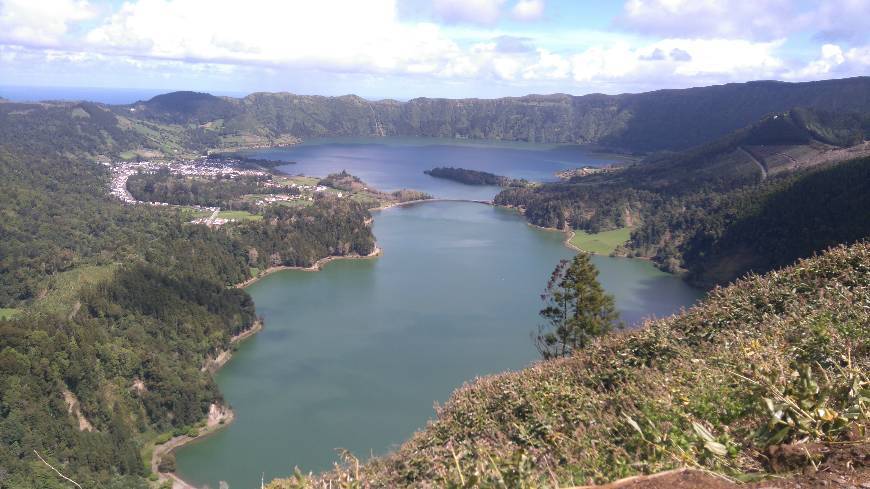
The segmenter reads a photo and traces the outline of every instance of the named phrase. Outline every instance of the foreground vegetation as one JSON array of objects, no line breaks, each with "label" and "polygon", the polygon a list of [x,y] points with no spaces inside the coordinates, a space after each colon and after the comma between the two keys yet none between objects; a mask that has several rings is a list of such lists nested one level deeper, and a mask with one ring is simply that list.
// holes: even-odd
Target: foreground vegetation
[{"label": "foreground vegetation", "polygon": [[348,454],[347,464],[321,476],[298,476],[270,483],[270,489],[319,487],[555,487],[608,481],[634,474],[650,473],[683,466],[702,468],[737,479],[756,479],[772,472],[776,464],[769,447],[792,443],[850,443],[867,441],[870,408],[870,244],[839,247],[778,272],[746,278],[729,287],[714,290],[703,303],[678,316],[646,324],[641,330],[600,338],[567,359],[545,361],[522,371],[482,378],[461,388],[437,412],[437,418],[391,455],[361,465]]},{"label": "foreground vegetation", "polygon": [[534,338],[536,347],[544,359],[567,357],[584,348],[595,338],[611,333],[614,329],[623,327],[619,320],[619,314],[616,310],[613,296],[606,293],[597,279],[599,272],[591,261],[591,255],[587,253],[579,253],[571,260],[562,260],[553,271],[542,296],[545,306],[538,314],[546,322],[540,326],[537,334]]}]

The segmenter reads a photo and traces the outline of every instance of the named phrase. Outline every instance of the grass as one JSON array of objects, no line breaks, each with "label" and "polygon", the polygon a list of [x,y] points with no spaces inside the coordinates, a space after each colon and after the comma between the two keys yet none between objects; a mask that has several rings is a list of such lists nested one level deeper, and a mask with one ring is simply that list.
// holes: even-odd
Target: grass
[{"label": "grass", "polygon": [[361,193],[356,193],[351,196],[351,199],[362,204],[369,206],[376,206],[381,205],[381,201],[367,194]]},{"label": "grass", "polygon": [[10,319],[17,315],[20,311],[18,309],[12,308],[0,308],[0,319]]},{"label": "grass", "polygon": [[185,218],[191,220],[200,218],[209,217],[212,213],[212,211],[204,210],[197,209],[192,207],[181,207],[181,212],[184,214]]},{"label": "grass", "polygon": [[74,308],[79,292],[83,286],[97,283],[109,279],[117,269],[117,265],[86,265],[61,273],[49,278],[45,285],[45,295],[34,302],[32,306],[32,311],[38,314],[59,315],[64,316],[69,314]]},{"label": "grass", "polygon": [[281,201],[272,205],[279,205],[287,207],[292,207],[296,208],[301,207],[306,207],[310,206],[314,204],[313,202],[306,199],[300,199],[302,200]]},{"label": "grass", "polygon": [[591,234],[581,230],[576,231],[574,235],[569,242],[571,245],[584,251],[602,255],[609,255],[615,251],[617,247],[623,244],[630,238],[631,228],[624,227],[618,229]]},{"label": "grass", "polygon": [[316,186],[320,180],[319,178],[300,175],[291,176],[287,175],[275,175],[273,178],[273,182],[283,185],[295,184],[300,185]]},{"label": "grass", "polygon": [[642,329],[601,337],[571,357],[539,363],[520,371],[481,378],[458,389],[443,406],[436,407],[436,418],[393,453],[362,465],[351,455],[344,456],[346,463],[325,474],[310,476],[297,473],[293,478],[273,481],[268,489],[347,487],[383,487],[524,488],[562,487],[605,482],[637,474],[654,473],[678,467],[694,467],[742,480],[771,476],[766,454],[769,446],[805,441],[839,446],[854,436],[865,436],[870,425],[870,287],[870,242],[841,247],[765,276],[750,276],[728,287],[714,289],[703,303],[681,315],[647,323]]},{"label": "grass", "polygon": [[245,211],[220,211],[217,218],[224,219],[240,221],[249,220],[262,220],[263,216]]}]

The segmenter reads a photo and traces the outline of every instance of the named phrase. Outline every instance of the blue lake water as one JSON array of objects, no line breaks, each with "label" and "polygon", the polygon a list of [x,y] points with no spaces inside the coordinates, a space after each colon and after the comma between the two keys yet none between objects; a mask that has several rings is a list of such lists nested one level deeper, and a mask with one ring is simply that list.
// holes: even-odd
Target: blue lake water
[{"label": "blue lake water", "polygon": [[459,167],[541,182],[558,180],[554,173],[560,170],[585,166],[602,166],[615,162],[616,158],[611,155],[593,153],[576,146],[554,145],[540,145],[506,142],[486,142],[445,139],[405,138],[342,138],[317,140],[292,147],[247,151],[248,156],[278,161],[296,162],[279,168],[286,173],[321,177],[346,170],[379,190],[390,191],[406,188],[424,191],[438,198],[489,200],[501,189],[490,186],[471,186],[428,176],[422,172],[436,167],[447,166]]},{"label": "blue lake water", "polygon": [[[326,470],[338,459],[336,448],[347,448],[362,459],[391,450],[434,416],[433,403],[445,401],[453,390],[475,377],[524,367],[538,358],[530,336],[539,324],[540,294],[557,262],[574,254],[563,245],[564,234],[530,227],[517,212],[468,202],[431,202],[374,212],[374,233],[384,254],[376,259],[334,261],[319,272],[287,271],[271,275],[247,288],[265,319],[265,330],[241,345],[234,357],[217,375],[217,382],[237,416],[234,423],[210,437],[180,449],[177,454],[178,473],[187,480],[216,489],[223,480],[233,489],[258,488],[261,472],[269,479],[291,474],[296,465],[304,471]],[[422,169],[443,164],[481,169],[509,176],[530,178],[552,176],[553,171],[581,164],[603,163],[607,161],[569,148],[470,145],[446,146],[442,140],[383,144],[378,142],[330,142],[256,153],[298,161],[292,168],[306,174],[321,175],[346,169],[382,189],[417,188],[445,198],[491,198],[495,189],[464,186],[422,175]],[[634,324],[646,316],[666,316],[696,301],[702,293],[644,261],[595,256],[603,287],[613,296],[624,321]]]}]

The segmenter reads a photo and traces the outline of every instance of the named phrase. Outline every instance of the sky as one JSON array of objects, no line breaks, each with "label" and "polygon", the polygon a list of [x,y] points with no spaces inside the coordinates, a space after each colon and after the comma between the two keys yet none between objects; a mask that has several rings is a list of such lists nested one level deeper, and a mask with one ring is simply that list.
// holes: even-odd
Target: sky
[{"label": "sky", "polygon": [[303,94],[338,95],[352,93],[371,98],[453,97],[502,97],[533,93],[610,94],[768,79],[800,81],[870,75],[870,0],[333,0],[140,0],[118,1],[80,0],[0,0],[0,86],[20,86],[187,90],[240,94],[261,91],[286,91]]}]

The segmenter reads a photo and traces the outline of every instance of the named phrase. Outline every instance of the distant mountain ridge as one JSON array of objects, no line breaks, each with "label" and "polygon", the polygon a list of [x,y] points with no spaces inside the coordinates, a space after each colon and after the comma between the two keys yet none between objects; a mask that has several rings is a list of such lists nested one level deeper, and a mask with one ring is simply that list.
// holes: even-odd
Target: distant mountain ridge
[{"label": "distant mountain ridge", "polygon": [[761,81],[684,89],[662,90],[637,94],[572,96],[564,94],[538,95],[492,99],[458,99],[418,98],[405,102],[390,100],[370,101],[354,95],[331,97],[273,93],[255,93],[242,98],[220,97],[194,92],[174,92],[116,109],[133,108],[134,117],[158,122],[206,126],[224,136],[253,137],[267,140],[289,135],[300,138],[347,136],[410,136],[510,140],[549,143],[581,144],[634,152],[684,149],[710,141],[753,123],[774,112],[784,112],[796,107],[823,109],[833,112],[849,111],[870,112],[870,76],[843,79],[796,83]]}]

